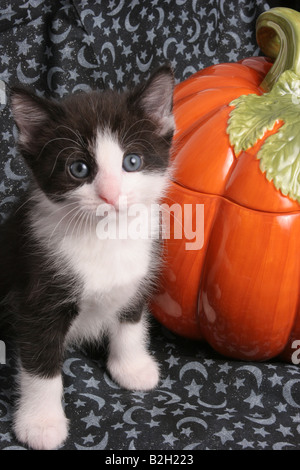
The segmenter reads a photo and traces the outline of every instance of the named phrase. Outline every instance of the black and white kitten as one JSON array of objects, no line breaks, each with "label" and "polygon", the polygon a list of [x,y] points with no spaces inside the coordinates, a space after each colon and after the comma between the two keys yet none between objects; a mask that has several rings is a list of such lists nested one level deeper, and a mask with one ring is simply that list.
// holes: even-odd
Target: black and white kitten
[{"label": "black and white kitten", "polygon": [[[172,110],[174,79],[169,66],[162,66],[144,85],[126,93],[107,91],[73,95],[60,102],[46,100],[19,88],[13,89],[11,99],[13,115],[19,131],[19,150],[33,174],[29,198],[19,209],[2,235],[0,290],[8,322],[13,330],[20,356],[20,372],[19,376],[20,396],[14,419],[14,430],[19,440],[35,449],[50,449],[58,447],[67,437],[67,421],[61,403],[63,388],[61,372],[64,351],[67,345],[84,341],[99,341],[105,334],[109,339],[108,369],[113,379],[126,389],[146,390],[154,388],[159,380],[158,366],[147,350],[147,331],[146,310],[149,291],[160,257],[157,247],[157,237],[101,237],[97,231],[97,210],[105,205],[106,216],[120,214],[135,204],[141,204],[149,209],[160,201],[169,179],[169,158],[174,126]],[[150,230],[159,230],[159,214],[153,211]],[[122,225],[124,218],[120,217],[117,223]]]}]

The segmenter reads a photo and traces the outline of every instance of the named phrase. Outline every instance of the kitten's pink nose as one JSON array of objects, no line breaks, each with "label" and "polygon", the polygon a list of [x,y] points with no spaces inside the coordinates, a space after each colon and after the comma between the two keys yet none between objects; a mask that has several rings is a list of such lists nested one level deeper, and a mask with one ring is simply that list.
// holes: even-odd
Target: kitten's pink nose
[{"label": "kitten's pink nose", "polygon": [[108,204],[112,205],[116,207],[118,205],[120,194],[120,183],[118,179],[112,175],[107,175],[103,174],[101,180],[97,186],[97,191],[98,197]]},{"label": "kitten's pink nose", "polygon": [[106,203],[114,206],[115,204],[116,206],[116,202],[113,198],[105,197],[104,195],[100,194],[99,197],[101,199]]}]

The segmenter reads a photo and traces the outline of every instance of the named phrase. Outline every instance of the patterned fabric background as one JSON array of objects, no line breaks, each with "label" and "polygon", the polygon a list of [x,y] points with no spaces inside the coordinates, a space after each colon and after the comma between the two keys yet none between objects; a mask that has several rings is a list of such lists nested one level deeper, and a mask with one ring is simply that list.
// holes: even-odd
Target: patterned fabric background
[{"label": "patterned fabric background", "polygon": [[[275,1],[173,0],[132,1],[117,0],[99,1],[0,0],[0,138],[0,220],[6,218],[17,199],[21,197],[28,183],[27,172],[15,149],[16,130],[3,92],[14,84],[20,83],[30,86],[40,94],[60,98],[67,94],[91,88],[114,87],[121,90],[145,78],[159,65],[168,61],[174,68],[177,83],[196,71],[215,63],[235,61],[259,53],[255,40],[255,20],[261,12],[280,3]],[[104,358],[93,359],[76,350],[69,350],[64,364],[65,402],[66,412],[71,421],[70,436],[62,449],[104,449],[109,450],[140,449],[165,450],[220,449],[300,449],[300,367],[273,361],[263,364],[234,361],[221,357],[204,345],[175,336],[154,322],[151,339],[151,348],[161,365],[161,381],[156,391],[145,393],[134,393],[122,390],[112,382],[106,373]],[[12,350],[8,347],[5,364],[0,365],[0,449],[22,449],[11,429],[13,404],[16,398],[14,382],[17,371]],[[298,2],[281,2],[286,6],[299,8]]]}]

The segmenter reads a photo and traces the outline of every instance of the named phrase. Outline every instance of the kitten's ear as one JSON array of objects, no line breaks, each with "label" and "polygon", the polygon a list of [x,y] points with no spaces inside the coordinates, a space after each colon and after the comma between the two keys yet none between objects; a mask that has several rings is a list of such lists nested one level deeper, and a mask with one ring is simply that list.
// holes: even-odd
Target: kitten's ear
[{"label": "kitten's ear", "polygon": [[141,90],[138,99],[138,104],[149,118],[158,123],[158,130],[159,134],[164,135],[174,131],[175,125],[173,113],[174,76],[171,67],[166,65],[159,68],[149,79]]},{"label": "kitten's ear", "polygon": [[30,147],[32,141],[37,135],[40,130],[50,122],[53,111],[54,104],[48,100],[38,97],[26,89],[19,87],[13,87],[10,94],[11,107],[14,119],[19,131],[19,143],[23,148]]}]

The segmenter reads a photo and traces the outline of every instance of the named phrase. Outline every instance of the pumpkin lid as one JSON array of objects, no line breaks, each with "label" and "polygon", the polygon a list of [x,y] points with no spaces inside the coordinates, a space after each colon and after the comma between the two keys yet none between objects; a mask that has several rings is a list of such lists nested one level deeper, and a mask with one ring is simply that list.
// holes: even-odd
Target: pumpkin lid
[{"label": "pumpkin lid", "polygon": [[[257,38],[261,49],[273,58],[277,56],[275,63],[266,76],[261,85],[267,92],[259,96],[254,94],[244,95],[234,100],[229,104],[235,108],[231,112],[227,131],[236,156],[240,155],[242,151],[247,151],[264,138],[265,141],[258,152],[257,157],[260,161],[260,169],[282,194],[300,203],[300,61],[300,14],[290,9],[284,8],[275,8],[260,15],[257,24]],[[272,131],[276,125],[276,131],[265,138],[267,131]]]},{"label": "pumpkin lid", "polygon": [[262,14],[257,21],[257,38],[260,48],[272,58],[276,58],[273,65],[262,57],[249,58],[236,64],[220,64],[201,71],[176,87],[174,109],[178,129],[175,138],[175,162],[174,182],[197,192],[222,196],[252,209],[273,212],[292,212],[300,210],[300,134],[299,129],[300,109],[300,13],[286,8],[275,8]]}]

